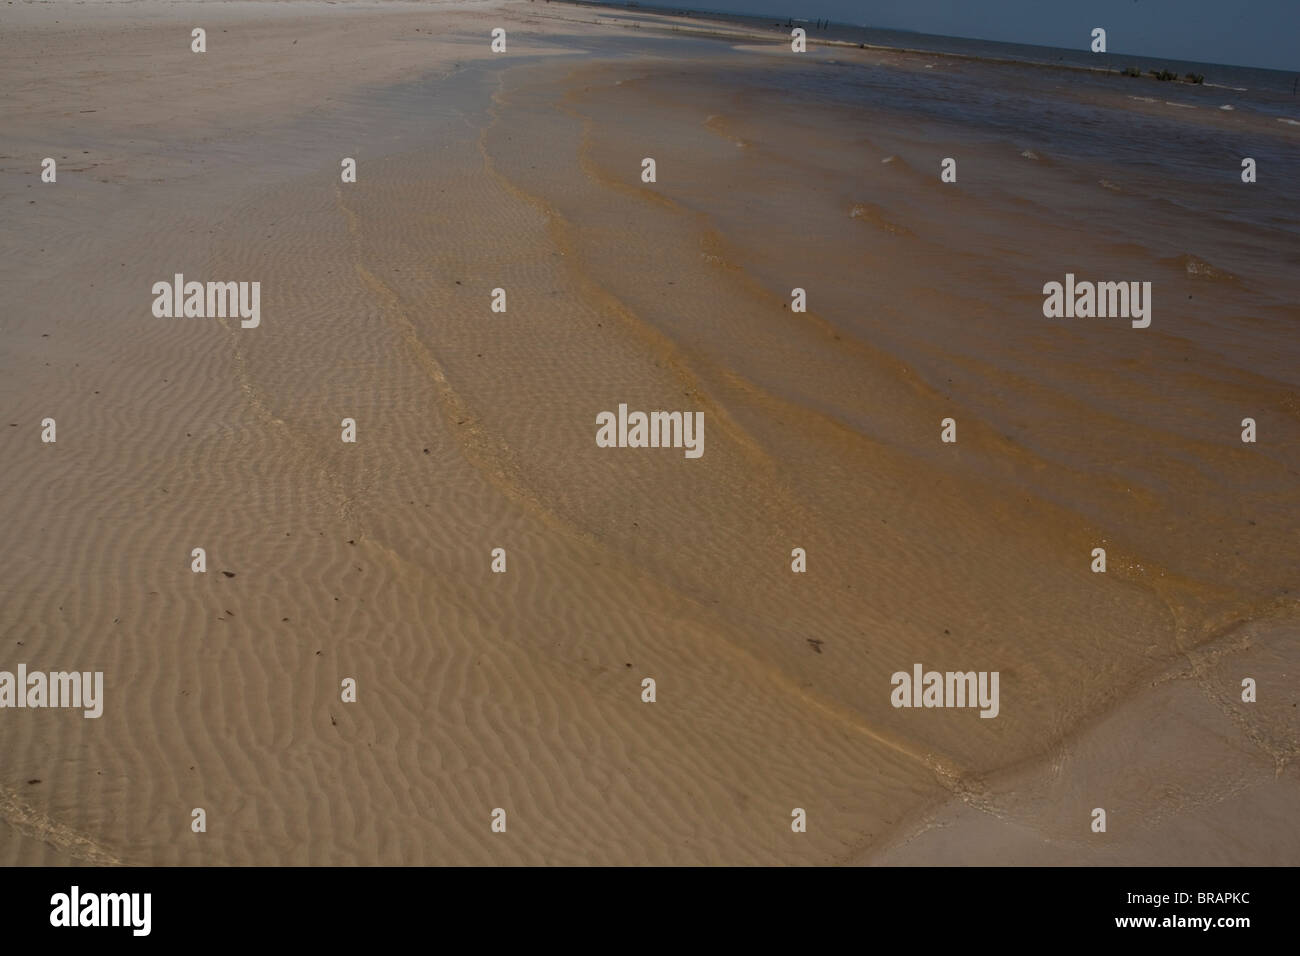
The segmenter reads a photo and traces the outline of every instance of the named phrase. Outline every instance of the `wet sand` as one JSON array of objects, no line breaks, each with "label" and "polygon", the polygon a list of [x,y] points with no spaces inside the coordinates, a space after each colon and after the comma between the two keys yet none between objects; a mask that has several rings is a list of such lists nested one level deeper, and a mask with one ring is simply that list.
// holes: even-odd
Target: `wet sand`
[{"label": "wet sand", "polygon": [[[1296,210],[1277,181],[1241,185],[1229,145],[1246,139],[1269,171],[1295,164],[1300,132],[1247,109],[1174,108],[1135,99],[1150,87],[1071,83],[1034,69],[838,47],[785,56],[777,39],[568,5],[470,1],[435,5],[287,3],[25,5],[0,41],[7,143],[0,164],[5,522],[0,666],[105,671],[105,715],[0,709],[0,862],[555,864],[1297,863],[1300,835],[1283,825],[1295,794],[1300,454]],[[913,666],[1001,672],[1000,714],[891,707],[890,675]],[[1153,323],[1043,317],[1041,287],[1065,276],[1153,282]],[[186,278],[261,281],[263,323],[153,317],[151,283]],[[595,417],[618,407],[703,411],[706,452],[596,447]],[[193,25],[207,25],[208,54],[188,52]],[[57,184],[40,183],[41,157],[59,159]],[[958,182],[940,183],[939,159],[957,157]],[[207,548],[208,573],[190,572],[191,548]],[[507,29],[508,53],[489,51],[492,27]],[[39,441],[44,417],[58,420],[58,443]],[[1107,833],[1089,832],[1093,808],[1107,808]],[[357,182],[340,182],[341,158],[357,159]],[[1258,420],[1259,442],[1240,442],[1245,416]],[[794,807],[807,809],[808,833],[790,832]],[[208,832],[190,832],[192,808],[207,810]],[[806,549],[808,572],[791,573],[791,549]],[[341,419],[357,421],[357,443],[340,442]],[[791,312],[792,288],[807,290],[808,312]],[[657,159],[657,183],[640,181],[644,157]],[[1241,702],[1242,678],[1258,681],[1258,701]],[[492,809],[507,810],[507,833],[490,831]]]}]

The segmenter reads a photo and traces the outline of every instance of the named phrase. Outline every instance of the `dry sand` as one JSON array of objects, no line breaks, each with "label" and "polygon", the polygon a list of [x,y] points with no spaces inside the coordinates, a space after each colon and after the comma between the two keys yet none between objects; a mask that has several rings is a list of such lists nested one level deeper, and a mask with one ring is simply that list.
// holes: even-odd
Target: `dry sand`
[{"label": "dry sand", "polygon": [[[1079,224],[1041,216],[1032,191],[1100,206],[1113,194],[983,137],[961,143],[964,177],[990,186],[945,194],[921,157],[945,155],[934,127],[882,112],[854,119],[825,104],[793,109],[751,86],[754,69],[795,70],[737,31],[734,50],[657,29],[652,17],[518,1],[428,3],[14,3],[0,35],[0,220],[3,575],[0,668],[104,670],[105,714],[0,710],[0,863],[213,864],[1300,863],[1295,802],[1299,436],[1294,279],[1211,236],[1187,251],[1237,277],[1215,283],[1153,243],[1081,240]],[[1100,278],[1157,278],[1154,326],[1047,324],[1036,289],[1068,269]],[[618,405],[705,411],[706,454],[595,447],[595,413]],[[890,674],[918,662],[942,670],[1000,670],[1001,714],[891,708]],[[185,277],[262,282],[262,325],[151,316],[153,282]],[[838,51],[905,76],[934,61],[870,51]],[[1242,446],[1237,421],[1249,413],[1266,423],[1267,443]],[[643,155],[659,160],[656,188],[638,182]],[[810,289],[810,313],[788,311],[794,285]],[[508,55],[488,51],[492,26],[507,28]],[[59,159],[57,185],[39,182],[43,156]],[[1259,680],[1260,701],[1240,703],[1241,677]],[[1088,832],[1094,806],[1111,814],[1106,835]],[[791,548],[808,549],[808,574],[790,573]],[[1087,570],[1095,546],[1109,549],[1106,575]],[[194,25],[207,28],[208,53],[188,51]],[[358,159],[358,182],[340,183],[342,157]],[[938,442],[947,415],[958,419],[958,444]],[[190,572],[193,547],[207,548],[208,573]],[[508,290],[508,313],[488,311],[495,287]],[[808,810],[808,833],[791,833],[793,807]],[[342,418],[357,420],[358,443],[339,441]],[[40,443],[44,417],[58,420],[57,444]],[[194,807],[207,811],[207,833],[189,831]],[[642,678],[657,680],[658,701],[640,701]],[[496,807],[508,811],[507,834],[489,830]],[[507,549],[507,574],[489,570],[496,547]]]}]

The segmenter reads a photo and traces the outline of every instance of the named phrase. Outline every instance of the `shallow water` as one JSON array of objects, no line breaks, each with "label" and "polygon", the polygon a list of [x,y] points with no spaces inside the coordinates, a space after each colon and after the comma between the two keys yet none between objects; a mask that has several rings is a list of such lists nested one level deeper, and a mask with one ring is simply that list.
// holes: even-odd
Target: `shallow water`
[{"label": "shallow water", "polygon": [[[984,819],[1014,828],[1023,851],[1089,861],[1077,837],[1099,799],[1116,812],[1115,849],[1138,861],[1295,862],[1296,837],[1254,825],[1287,812],[1297,744],[1292,674],[1297,616],[1296,206],[1276,169],[1296,166],[1296,135],[1260,110],[1189,110],[1131,98],[1169,85],[958,60],[843,50],[799,60],[722,41],[591,33],[531,37],[528,57],[470,62],[397,87],[370,86],[273,123],[197,133],[96,126],[97,174],[39,201],[65,203],[32,234],[4,231],[5,274],[26,282],[3,387],[21,423],[59,414],[61,459],[7,428],[14,464],[4,626],[37,660],[108,669],[111,702],[100,722],[5,724],[11,769],[0,813],[21,834],[0,851],[19,862],[94,851],[125,862],[697,863],[1000,861]],[[148,314],[150,282],[174,274],[261,280],[264,324],[253,337],[214,321],[160,322]],[[1152,282],[1153,322],[1043,318],[1042,285],[1065,276]],[[596,446],[596,415],[619,406],[705,413],[705,454]],[[891,674],[924,668],[1000,672],[1000,713],[891,707]],[[183,815],[201,798],[228,820],[196,844]],[[202,580],[184,564],[197,541],[233,576]],[[485,811],[508,802],[511,840],[488,834]],[[339,675],[356,676],[365,705],[338,705]],[[1260,163],[1260,183],[1239,182],[1240,141]],[[926,842],[952,819],[960,853]],[[1260,678],[1259,703],[1238,702],[1241,677]],[[794,806],[810,810],[807,839],[788,831]],[[358,158],[359,181],[340,184],[339,155]],[[342,416],[359,422],[359,446],[338,441]],[[1240,443],[1242,417],[1258,419],[1260,442]],[[494,547],[509,551],[509,574],[487,570]],[[33,122],[19,130],[30,152],[48,132]],[[958,183],[939,182],[941,158],[957,158]],[[654,707],[639,700],[644,676],[659,681]],[[657,158],[658,182],[640,182],[643,157]],[[494,288],[508,290],[508,313],[488,310]],[[809,312],[790,311],[792,288],[807,290]],[[1106,574],[1089,571],[1094,547],[1108,550]],[[791,573],[792,548],[807,551],[808,573]]]}]

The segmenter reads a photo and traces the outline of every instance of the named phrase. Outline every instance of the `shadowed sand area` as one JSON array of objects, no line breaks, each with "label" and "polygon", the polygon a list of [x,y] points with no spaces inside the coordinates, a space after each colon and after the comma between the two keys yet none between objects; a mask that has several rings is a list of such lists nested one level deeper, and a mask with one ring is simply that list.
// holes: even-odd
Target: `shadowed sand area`
[{"label": "shadowed sand area", "polygon": [[[0,709],[0,863],[337,864],[1300,863],[1296,827],[1300,413],[1300,222],[1292,183],[1238,180],[1241,154],[1270,170],[1300,168],[1300,130],[1264,113],[1197,100],[1162,110],[1111,78],[887,51],[816,47],[797,59],[776,33],[520,0],[436,3],[23,4],[0,41],[5,142],[0,160],[0,461],[4,461],[0,668],[104,670],[105,714]],[[1083,279],[1151,281],[1153,323],[1043,317],[1041,287],[1069,271]],[[153,317],[150,286],[179,272],[193,279],[260,281],[262,323]],[[617,407],[705,412],[705,454],[596,447],[595,417]],[[1000,711],[892,708],[890,675],[925,668],[1001,672]],[[193,25],[208,29],[208,54],[188,52]],[[958,158],[958,183],[939,182],[940,158]],[[59,159],[57,185],[39,182],[42,157]],[[508,30],[508,54],[488,51],[493,26]],[[207,548],[209,573],[190,573],[191,548]],[[1088,831],[1093,807],[1108,809],[1108,833]],[[207,810],[208,833],[189,832],[191,808]],[[807,549],[808,573],[790,573],[793,547]],[[341,158],[357,159],[357,183],[340,182]],[[792,808],[808,810],[808,833],[791,833]],[[40,443],[44,417],[58,420],[57,444]],[[1242,418],[1258,421],[1259,442],[1241,443]],[[339,441],[341,419],[356,419],[358,443]],[[808,312],[790,311],[792,288],[808,290]],[[1089,571],[1094,547],[1107,549],[1107,573]],[[495,807],[507,809],[508,833],[488,829]],[[945,417],[957,420],[957,444],[938,440]],[[1242,678],[1258,681],[1258,702],[1241,702]],[[645,156],[657,159],[657,183],[639,180]],[[357,702],[340,701],[342,678],[357,679]],[[496,547],[507,549],[508,573],[490,573]],[[494,288],[507,290],[508,312],[489,311]],[[641,703],[642,678],[657,681],[657,702]]]}]

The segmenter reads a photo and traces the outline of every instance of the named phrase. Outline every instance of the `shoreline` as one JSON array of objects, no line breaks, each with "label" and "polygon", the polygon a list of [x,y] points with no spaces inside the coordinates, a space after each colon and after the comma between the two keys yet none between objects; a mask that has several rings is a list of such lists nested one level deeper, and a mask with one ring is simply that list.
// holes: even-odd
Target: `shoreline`
[{"label": "shoreline", "polygon": [[[806,38],[810,48],[820,46],[963,60],[981,63],[1050,68],[1096,75],[1125,75],[1125,68],[1110,66],[1090,66],[1024,57],[982,55],[935,48],[938,44],[958,42],[985,43],[995,46],[1012,45],[993,41],[976,41],[958,37],[914,33],[917,38],[932,40],[932,45],[881,44],[810,35]],[[772,40],[772,33],[758,29],[760,23],[769,24],[773,18],[762,16],[649,5],[605,4],[579,0],[553,0],[554,3],[606,12],[611,17],[617,14],[632,18],[642,15],[680,21],[717,23],[729,28],[752,29],[746,36],[755,39]],[[1161,70],[1174,65],[1232,71],[1249,69],[1276,74],[1278,79],[1297,76],[1295,71],[1181,60],[1143,54],[1106,54],[1112,57],[1124,56],[1138,63],[1156,63]],[[822,30],[848,30],[905,34],[911,31],[866,27],[831,21]],[[681,30],[678,22],[671,31],[678,34],[727,39],[735,33]],[[1054,47],[1027,47],[1044,50],[1044,55],[1077,52]],[[1205,83],[1206,87],[1223,89],[1235,92],[1249,92],[1244,88]],[[1158,70],[1140,66],[1141,78],[1154,77]],[[1179,84],[1200,85],[1177,75],[1172,81]],[[807,19],[790,23],[795,26],[812,22]],[[783,42],[789,44],[789,33],[781,35]]]},{"label": "shoreline", "polygon": [[[249,72],[225,79],[170,47],[188,12],[155,4],[122,8],[121,50],[93,67],[124,80],[97,106],[109,81],[78,73],[55,102],[101,109],[43,122],[44,92],[24,87],[6,108],[17,147],[3,162],[10,342],[0,394],[11,410],[1,449],[16,476],[4,512],[15,537],[1,628],[32,668],[105,671],[105,712],[99,720],[0,722],[11,769],[0,781],[0,853],[8,862],[674,864],[945,862],[940,826],[970,852],[996,858],[1004,820],[1028,832],[1016,852],[1102,862],[1152,849],[1122,818],[1172,826],[1169,860],[1296,858],[1295,842],[1263,838],[1236,809],[1227,839],[1198,846],[1206,805],[1277,809],[1260,760],[1294,779],[1296,730],[1279,683],[1300,606],[1285,590],[1288,476],[1297,463],[1293,380],[1261,363],[1286,361],[1284,256],[1232,260],[1241,227],[1209,220],[1192,243],[1181,231],[1187,216],[1122,165],[1096,193],[1097,163],[1059,146],[1051,164],[1018,155],[1001,132],[910,107],[931,92],[923,73],[877,69],[881,106],[858,117],[833,73],[812,65],[815,101],[772,95],[789,74],[729,50],[642,61],[601,26],[555,25],[523,3],[357,8],[341,21],[319,4],[241,3],[217,14]],[[1033,292],[1068,252],[1090,278],[1132,266],[1158,278],[1151,329],[1045,322]],[[1002,672],[999,717],[890,709],[888,673],[913,662]],[[152,317],[150,283],[183,272],[187,279],[261,281],[260,322]],[[594,415],[619,407],[692,411],[707,420],[707,452],[598,446]],[[1217,768],[1207,786],[1061,795],[1062,764],[1092,786],[1125,781],[1124,759],[1154,759],[1171,778],[1190,753]],[[1083,850],[1074,839],[1075,799],[1117,806],[1114,851]],[[1165,265],[1165,241],[1231,269],[1232,279]],[[1227,692],[1247,665],[1270,680],[1252,712]],[[61,139],[58,192],[36,179],[52,128]],[[1239,446],[1234,422],[1249,411],[1264,423],[1262,454]],[[520,62],[492,58],[486,32],[499,14]],[[961,190],[941,185],[931,165],[947,149],[961,157]],[[330,64],[348,51],[383,68],[340,78]],[[1054,202],[1093,208],[1092,245]],[[788,840],[790,806],[810,808],[808,839]],[[505,804],[515,840],[491,835],[486,812]],[[219,826],[191,841],[187,814],[201,805]],[[1153,237],[1107,234],[1135,210]],[[1088,573],[1087,550],[1104,540],[1110,576]],[[654,193],[636,179],[645,153],[660,158]],[[55,447],[32,440],[44,415],[60,421]],[[1176,703],[1157,744],[1144,751],[1151,720]],[[959,420],[956,447],[938,444],[938,421]],[[67,32],[66,61],[99,35]],[[810,311],[790,311],[790,286],[808,287]],[[791,546],[807,548],[809,574],[791,574]],[[1249,793],[1218,786],[1241,771],[1257,784]],[[357,422],[357,446],[338,441],[343,416]],[[357,182],[340,181],[341,156],[357,158]],[[339,700],[342,677],[357,679],[357,704]],[[493,289],[509,290],[508,312],[489,310]],[[206,575],[188,566],[196,545],[209,553]],[[654,705],[638,697],[647,675],[661,688]]]}]

